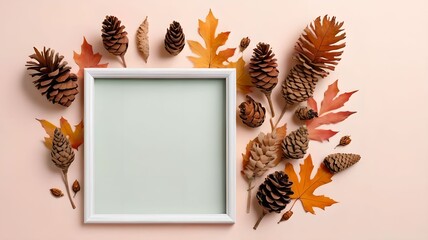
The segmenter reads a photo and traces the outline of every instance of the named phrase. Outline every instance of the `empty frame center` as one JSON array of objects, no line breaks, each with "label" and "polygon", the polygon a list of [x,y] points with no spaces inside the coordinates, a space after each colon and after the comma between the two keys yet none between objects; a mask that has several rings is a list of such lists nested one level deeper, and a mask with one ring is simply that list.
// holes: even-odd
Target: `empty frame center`
[{"label": "empty frame center", "polygon": [[225,79],[109,79],[97,78],[94,82],[95,87],[94,114],[93,130],[94,134],[94,214],[222,214],[226,213],[226,92]]}]

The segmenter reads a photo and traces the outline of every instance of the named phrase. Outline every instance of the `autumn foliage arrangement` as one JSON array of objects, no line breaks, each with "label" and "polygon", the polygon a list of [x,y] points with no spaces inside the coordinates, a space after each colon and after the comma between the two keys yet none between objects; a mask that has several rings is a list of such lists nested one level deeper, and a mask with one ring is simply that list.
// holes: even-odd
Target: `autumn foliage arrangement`
[{"label": "autumn foliage arrangement", "polygon": [[[338,132],[322,128],[322,126],[341,122],[356,112],[352,111],[334,111],[341,108],[356,91],[339,93],[337,80],[327,88],[319,107],[317,102],[313,97],[317,83],[325,78],[333,71],[340,60],[345,44],[344,40],[346,36],[343,27],[343,22],[338,22],[335,17],[318,17],[305,29],[296,44],[294,58],[296,62],[284,80],[280,81],[279,76],[279,66],[274,52],[274,48],[267,43],[261,42],[254,48],[248,67],[242,57],[236,62],[229,59],[235,54],[235,48],[219,48],[224,46],[231,32],[221,32],[216,34],[218,21],[210,10],[205,20],[199,20],[199,35],[204,39],[204,44],[191,40],[187,42],[195,56],[188,57],[196,67],[218,68],[223,67],[237,67],[237,87],[239,92],[246,94],[245,101],[239,104],[239,118],[246,127],[257,128],[269,121],[271,132],[260,132],[255,138],[250,140],[243,154],[243,163],[242,174],[248,183],[247,212],[251,210],[252,189],[256,188],[256,180],[267,175],[265,180],[257,189],[256,198],[262,209],[260,217],[254,227],[256,229],[265,215],[272,212],[281,213],[293,199],[291,207],[283,214],[278,223],[289,219],[293,214],[292,210],[297,200],[301,202],[305,211],[315,214],[314,207],[323,209],[337,202],[328,197],[315,195],[314,191],[319,187],[332,181],[333,174],[346,168],[357,162],[361,158],[356,154],[352,154],[352,160],[349,154],[339,153],[327,156],[318,168],[315,176],[311,179],[311,174],[314,167],[310,153],[305,159],[304,163],[300,165],[300,180],[291,163],[305,157],[309,150],[310,141],[327,141]],[[287,124],[279,124],[286,112],[289,105],[300,105],[295,114],[301,125],[295,130],[287,134]],[[281,83],[281,91],[284,99],[282,111],[275,121],[274,103],[271,96],[277,84]],[[256,89],[265,95],[270,112],[259,102],[249,94]],[[241,41],[239,46],[240,52],[245,51],[251,41],[248,37],[244,37]],[[285,170],[269,174],[269,170],[275,167],[285,160],[286,164]],[[345,145],[343,141],[338,145],[345,146],[350,143],[350,138]]]},{"label": "autumn foliage arrangement", "polygon": [[[257,228],[266,214],[273,213],[282,214],[277,223],[289,220],[292,216],[295,203],[300,201],[305,212],[315,214],[314,207],[323,209],[338,202],[328,197],[313,193],[320,187],[331,182],[333,176],[358,162],[361,158],[359,154],[347,153],[334,153],[327,155],[316,169],[313,178],[314,166],[310,152],[311,141],[326,142],[339,132],[324,127],[341,122],[357,112],[340,110],[356,91],[340,92],[337,79],[325,89],[323,100],[318,101],[313,98],[318,82],[324,80],[335,68],[341,59],[345,43],[346,34],[343,27],[344,23],[337,21],[335,17],[318,17],[305,28],[296,43],[294,57],[295,63],[284,78],[280,79],[280,73],[285,67],[278,64],[275,47],[266,42],[256,43],[248,62],[244,61],[244,52],[251,44],[250,37],[243,37],[237,47],[225,47],[231,31],[217,32],[219,21],[210,10],[205,20],[198,20],[198,32],[203,41],[186,40],[183,28],[179,22],[173,21],[166,30],[164,41],[165,51],[171,56],[178,56],[187,45],[193,54],[187,57],[195,68],[236,68],[237,90],[245,96],[245,101],[238,105],[239,119],[246,127],[255,130],[265,124],[270,124],[270,132],[260,132],[250,139],[242,155],[242,175],[247,182],[247,213],[251,212],[251,199],[257,199],[260,214],[253,228]],[[50,102],[67,107],[71,105],[79,92],[78,87],[84,79],[83,72],[84,68],[107,68],[109,63],[101,63],[102,54],[94,53],[92,45],[83,37],[80,54],[75,52],[73,58],[79,69],[75,75],[62,55],[49,48],[35,49],[26,65],[35,86]],[[83,121],[74,126],[74,130],[65,118],[61,117],[58,127],[46,120],[37,119],[47,133],[44,144],[51,152],[51,160],[61,171],[70,203],[75,208],[70,192],[71,187],[75,195],[80,191],[80,184],[76,179],[70,187],[68,182],[68,170],[74,160],[75,152],[83,142]],[[120,58],[122,65],[126,67],[125,55],[129,45],[128,33],[120,20],[115,16],[106,16],[101,25],[100,41],[107,52]],[[150,54],[148,16],[136,29],[136,43],[143,59],[147,63]],[[280,123],[284,116],[291,107],[297,109],[294,113],[299,125],[287,134],[287,123]],[[342,137],[336,147],[344,147],[352,143],[349,135]],[[58,199],[65,194],[59,188],[51,188],[50,193]],[[283,99],[277,103],[272,96],[278,85]],[[252,96],[258,90],[265,100],[259,102],[257,97]],[[277,104],[283,107],[281,113],[277,116],[274,109]],[[285,165],[282,171],[273,171],[279,164]],[[293,165],[300,165],[299,175]]]}]

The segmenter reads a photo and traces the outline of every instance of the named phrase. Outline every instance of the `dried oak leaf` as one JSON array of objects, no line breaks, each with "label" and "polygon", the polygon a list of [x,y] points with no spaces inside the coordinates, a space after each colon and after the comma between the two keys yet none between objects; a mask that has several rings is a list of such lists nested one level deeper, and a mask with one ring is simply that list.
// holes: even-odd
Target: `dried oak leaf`
[{"label": "dried oak leaf", "polygon": [[79,71],[78,71],[77,75],[79,79],[83,79],[84,75],[83,77],[84,68],[104,68],[108,67],[108,63],[106,63],[100,64],[100,63],[102,56],[101,54],[97,53],[94,54],[92,46],[87,41],[85,37],[84,36],[83,41],[83,42],[81,46],[81,53],[80,55],[73,51],[74,55],[73,54],[73,58],[75,62],[79,67]]},{"label": "dried oak leaf", "polygon": [[312,161],[311,155],[308,155],[303,164],[300,164],[300,170],[299,174],[300,178],[300,182],[292,164],[287,163],[285,168],[285,172],[293,183],[292,190],[295,193],[289,197],[293,199],[300,200],[302,204],[305,211],[310,213],[315,214],[314,207],[320,208],[324,210],[326,206],[330,206],[338,202],[330,198],[323,195],[314,195],[314,191],[319,187],[328,183],[332,181],[333,174],[322,164],[320,166],[317,171],[316,175],[311,179],[311,174],[314,167]]},{"label": "dried oak leaf", "polygon": [[230,32],[221,32],[216,36],[215,34],[218,23],[218,19],[215,18],[211,10],[210,10],[205,20],[205,22],[199,19],[199,27],[198,31],[199,35],[203,38],[205,44],[205,48],[199,42],[191,40],[187,41],[191,51],[199,57],[189,56],[188,55],[188,59],[193,63],[194,67],[199,68],[222,68],[226,67],[225,63],[228,59],[234,55],[236,48],[228,48],[217,53],[218,48],[224,45],[228,39]]},{"label": "dried oak leaf", "polygon": [[147,63],[149,55],[149,41],[148,34],[149,28],[148,17],[146,16],[145,20],[142,22],[137,31],[137,46],[139,51],[140,51],[143,58],[146,63]]},{"label": "dried oak leaf", "polygon": [[[83,130],[83,121],[82,121],[77,125],[75,125],[75,130],[73,131],[69,123],[65,118],[61,117],[60,122],[60,128],[62,133],[68,138],[71,145],[74,149],[78,150],[78,148],[83,142],[84,135]],[[54,134],[55,128],[57,128],[55,125],[50,122],[46,120],[38,119],[35,120],[39,121],[46,132],[49,136],[44,138],[45,139],[44,143],[47,148],[50,149],[52,148],[52,141]]]},{"label": "dried oak leaf", "polygon": [[224,67],[229,68],[236,68],[236,80],[237,90],[244,94],[247,94],[252,92],[252,88],[253,86],[250,75],[249,74],[248,69],[246,69],[245,64],[246,64],[242,57],[241,57],[235,62],[231,62]]},{"label": "dried oak leaf", "polygon": [[309,133],[309,138],[312,140],[321,141],[327,140],[339,132],[336,131],[322,129],[318,129],[319,126],[329,124],[335,124],[343,121],[356,112],[354,111],[350,111],[330,112],[342,107],[350,98],[358,90],[350,92],[346,92],[337,96],[339,92],[338,85],[338,79],[335,82],[328,86],[328,88],[325,92],[323,101],[321,103],[320,110],[318,111],[317,102],[313,98],[309,98],[307,102],[308,106],[309,107],[318,113],[318,117],[311,120],[306,121],[306,125]]},{"label": "dried oak leaf", "polygon": [[299,39],[295,48],[300,53],[304,55],[313,63],[318,67],[323,69],[334,70],[343,52],[344,51],[338,51],[346,46],[345,42],[339,43],[340,41],[345,39],[346,35],[342,28],[344,22],[337,22],[335,17],[329,18],[326,14],[321,21],[321,17],[316,18],[314,22],[304,29],[304,34]]}]

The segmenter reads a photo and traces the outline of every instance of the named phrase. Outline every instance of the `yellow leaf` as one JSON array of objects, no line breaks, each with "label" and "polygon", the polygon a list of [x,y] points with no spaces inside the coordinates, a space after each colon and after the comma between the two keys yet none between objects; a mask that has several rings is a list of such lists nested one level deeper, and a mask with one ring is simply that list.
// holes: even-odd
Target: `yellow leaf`
[{"label": "yellow leaf", "polygon": [[72,147],[76,149],[83,143],[83,137],[84,139],[83,132],[83,121],[82,121],[77,125],[75,127],[75,131],[72,130],[70,125],[66,119],[62,117],[61,116],[60,122],[61,130],[68,138]]},{"label": "yellow leaf", "polygon": [[[60,126],[61,131],[69,140],[72,147],[73,148],[77,150],[78,148],[83,142],[84,135],[83,134],[83,121],[82,121],[77,125],[75,127],[75,131],[73,131],[70,125],[66,119],[62,117],[61,116],[60,123],[61,128]],[[54,131],[58,127],[46,120],[36,119],[36,120],[40,122],[45,131],[49,136],[44,138],[44,145],[49,149],[51,149],[52,145],[52,140],[54,135]]]},{"label": "yellow leaf", "polygon": [[194,65],[194,67],[199,68],[221,68],[226,67],[225,62],[227,62],[229,58],[233,56],[235,52],[235,48],[228,48],[217,53],[219,47],[223,46],[228,39],[230,32],[222,32],[215,36],[216,29],[218,24],[218,19],[215,18],[211,10],[210,10],[205,20],[205,22],[199,19],[199,27],[198,31],[200,36],[204,39],[205,47],[202,46],[198,41],[187,40],[190,50],[199,57],[189,56],[188,58]]},{"label": "yellow leaf", "polygon": [[291,163],[287,163],[285,168],[285,172],[289,177],[290,181],[293,181],[292,190],[295,193],[290,197],[301,201],[305,211],[310,213],[315,214],[314,207],[320,208],[324,210],[326,206],[330,206],[338,202],[330,198],[323,195],[313,195],[314,191],[319,187],[328,183],[332,181],[333,174],[322,164],[318,169],[316,175],[311,179],[311,174],[314,167],[312,162],[312,159],[310,155],[304,160],[304,164],[300,164],[300,182],[296,173]]},{"label": "yellow leaf", "polygon": [[237,90],[244,94],[252,93],[252,89],[253,85],[248,71],[245,67],[245,62],[241,56],[236,62],[231,62],[225,67],[230,68],[236,68],[236,78]]}]

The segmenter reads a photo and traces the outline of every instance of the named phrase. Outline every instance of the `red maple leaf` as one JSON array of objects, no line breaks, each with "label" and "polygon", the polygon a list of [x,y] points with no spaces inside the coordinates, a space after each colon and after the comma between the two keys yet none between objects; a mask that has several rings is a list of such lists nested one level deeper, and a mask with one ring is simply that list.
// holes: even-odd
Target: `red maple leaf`
[{"label": "red maple leaf", "polygon": [[338,79],[335,82],[328,86],[328,87],[324,94],[324,98],[321,103],[319,113],[318,110],[317,103],[314,98],[309,98],[307,102],[308,107],[312,109],[317,112],[319,116],[311,120],[306,121],[306,125],[308,129],[309,133],[309,138],[312,140],[321,141],[328,140],[337,133],[337,131],[322,129],[318,129],[318,127],[323,125],[330,124],[335,124],[343,121],[356,112],[354,111],[350,111],[330,112],[344,106],[344,105],[357,90],[350,92],[346,92],[337,96],[339,92],[338,85]]}]

